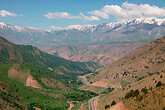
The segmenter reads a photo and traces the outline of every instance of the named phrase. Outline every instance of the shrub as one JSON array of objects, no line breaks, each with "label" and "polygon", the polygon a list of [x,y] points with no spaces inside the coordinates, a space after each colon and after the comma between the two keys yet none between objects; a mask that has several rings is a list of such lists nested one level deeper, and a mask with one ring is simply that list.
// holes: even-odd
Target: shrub
[{"label": "shrub", "polygon": [[137,88],[134,93],[134,96],[138,96],[139,94],[139,90]]},{"label": "shrub", "polygon": [[111,106],[115,105],[117,103],[114,101],[112,101]]},{"label": "shrub", "polygon": [[105,108],[105,109],[109,109],[110,107],[110,105],[106,105]]},{"label": "shrub", "polygon": [[108,91],[110,92],[114,90],[114,88],[112,88],[108,87]]},{"label": "shrub", "polygon": [[162,109],[165,110],[165,107]]},{"label": "shrub", "polygon": [[162,86],[163,85],[160,80],[156,85],[156,87]]},{"label": "shrub", "polygon": [[133,96],[134,90],[132,90],[125,95],[125,99],[129,98]]},{"label": "shrub", "polygon": [[144,88],[140,91],[143,92],[145,94],[149,91],[145,88]]},{"label": "shrub", "polygon": [[125,95],[125,99],[132,97],[138,96],[139,94],[139,90],[138,89],[134,90],[136,91],[132,90]]},{"label": "shrub", "polygon": [[143,98],[143,97],[139,95],[136,99],[137,101],[141,101]]}]

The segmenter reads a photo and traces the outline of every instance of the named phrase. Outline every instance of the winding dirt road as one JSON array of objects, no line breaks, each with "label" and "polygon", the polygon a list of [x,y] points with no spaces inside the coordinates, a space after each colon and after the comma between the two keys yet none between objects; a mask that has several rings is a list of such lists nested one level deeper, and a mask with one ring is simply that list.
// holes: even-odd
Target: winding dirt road
[{"label": "winding dirt road", "polygon": [[88,101],[89,109],[90,110],[96,110],[95,107],[96,109],[95,104],[95,102],[94,104],[95,100],[97,100],[100,96],[100,95],[92,98]]},{"label": "winding dirt road", "polygon": [[[89,100],[88,102],[89,110],[96,110],[95,107],[96,109],[95,102],[100,96],[101,95],[94,97]],[[88,85],[98,87],[104,87],[102,86],[89,84],[89,82],[87,82],[85,77],[84,76],[80,76],[77,78],[80,78],[85,85]],[[105,87],[103,88],[107,88],[109,87]]]}]

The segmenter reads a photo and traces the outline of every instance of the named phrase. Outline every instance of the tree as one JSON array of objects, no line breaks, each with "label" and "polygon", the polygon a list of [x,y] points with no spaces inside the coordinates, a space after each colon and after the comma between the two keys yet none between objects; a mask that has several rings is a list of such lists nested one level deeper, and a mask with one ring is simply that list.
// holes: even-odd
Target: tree
[{"label": "tree", "polygon": [[114,101],[112,101],[111,106],[115,105],[117,103]]},{"label": "tree", "polygon": [[105,109],[109,109],[110,107],[110,105],[106,105],[105,108]]},{"label": "tree", "polygon": [[134,93],[134,96],[138,96],[139,94],[139,90],[137,88]]},{"label": "tree", "polygon": [[165,107],[162,109],[165,110]]},{"label": "tree", "polygon": [[112,88],[108,87],[108,91],[110,92],[114,90],[114,88]]},{"label": "tree", "polygon": [[162,86],[163,85],[160,80],[156,85],[156,87]]},{"label": "tree", "polygon": [[145,88],[144,88],[140,91],[143,92],[145,94],[149,91]]}]

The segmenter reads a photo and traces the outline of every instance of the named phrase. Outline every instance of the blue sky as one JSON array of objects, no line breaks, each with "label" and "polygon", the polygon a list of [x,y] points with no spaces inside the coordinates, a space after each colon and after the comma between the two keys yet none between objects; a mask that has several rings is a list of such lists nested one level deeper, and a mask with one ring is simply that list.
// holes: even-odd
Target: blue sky
[{"label": "blue sky", "polygon": [[86,25],[88,24],[95,25],[103,23],[107,23],[137,18],[144,17],[150,17],[165,18],[165,1],[163,0],[126,0],[128,1],[120,0],[0,0],[0,22],[3,22],[12,23],[19,26],[24,27],[34,27],[42,29],[51,29],[50,27],[56,28],[54,27],[66,27],[70,25]]}]

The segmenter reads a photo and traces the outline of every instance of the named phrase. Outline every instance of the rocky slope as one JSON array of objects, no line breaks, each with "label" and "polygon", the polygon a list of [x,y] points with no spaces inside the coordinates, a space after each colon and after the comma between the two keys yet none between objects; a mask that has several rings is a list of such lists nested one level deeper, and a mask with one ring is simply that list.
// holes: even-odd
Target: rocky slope
[{"label": "rocky slope", "polygon": [[46,47],[41,49],[51,54],[56,55],[68,60],[83,62],[87,62],[91,61],[101,65],[104,66],[109,64],[117,60],[125,55],[126,55],[130,52],[141,46],[145,44],[145,42],[140,42],[142,43],[137,43],[129,44],[131,43],[115,44],[106,44],[90,45],[72,46],[58,47],[60,48],[54,47]]},{"label": "rocky slope", "polygon": [[[165,84],[165,37],[162,37],[137,49],[120,59],[116,61],[109,65],[97,70],[97,71],[92,74],[85,75],[86,78],[88,82],[92,85],[97,84],[101,82],[107,85],[111,88],[115,88],[115,90],[106,93],[102,92],[103,96],[99,98],[99,110],[105,110],[105,107],[112,109],[116,107],[111,107],[111,103],[114,101],[118,102],[123,101],[124,101],[125,106],[128,106],[125,108],[136,109],[151,109],[149,108],[161,109],[165,107],[164,102],[164,86],[160,88],[155,88],[158,82],[160,81]],[[129,98],[125,98],[128,93],[132,90],[136,90],[143,91],[141,92],[137,95],[133,95]],[[144,88],[147,89],[148,93],[147,94],[143,92]],[[83,90],[90,90],[87,88],[83,88]],[[119,109],[118,107],[117,105],[117,109]]]},{"label": "rocky slope", "polygon": [[93,82],[98,81],[104,81],[117,87],[125,86],[126,85],[136,81],[152,75],[163,70],[164,70],[165,66],[165,50],[164,52],[165,46],[165,37],[163,37],[161,38],[156,40],[139,48],[125,56],[117,61],[116,61],[111,64],[96,71],[97,72],[90,76],[89,75],[89,80]]}]

